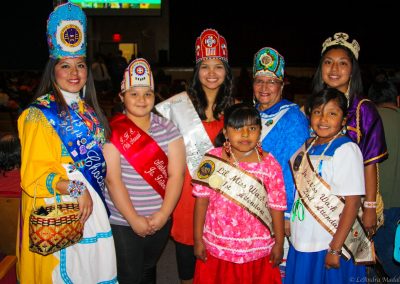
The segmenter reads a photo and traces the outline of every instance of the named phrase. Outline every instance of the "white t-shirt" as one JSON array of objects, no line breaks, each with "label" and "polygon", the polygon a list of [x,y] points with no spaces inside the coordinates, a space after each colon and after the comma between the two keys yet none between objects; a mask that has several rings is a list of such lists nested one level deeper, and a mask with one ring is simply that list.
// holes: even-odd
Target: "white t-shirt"
[{"label": "white t-shirt", "polygon": [[[353,143],[348,137],[340,137],[335,140],[325,154],[322,162],[319,167],[317,164],[320,158],[321,153],[328,144],[319,145],[312,147],[309,152],[311,161],[315,169],[330,186],[332,194],[340,196],[361,195],[365,195],[364,168],[362,154],[357,144]],[[332,237],[313,217],[308,210],[304,206],[304,220],[300,221],[297,217],[290,221],[291,225],[291,243],[297,251],[306,252],[315,252],[327,249],[332,239]],[[295,201],[299,198],[297,191]]]}]

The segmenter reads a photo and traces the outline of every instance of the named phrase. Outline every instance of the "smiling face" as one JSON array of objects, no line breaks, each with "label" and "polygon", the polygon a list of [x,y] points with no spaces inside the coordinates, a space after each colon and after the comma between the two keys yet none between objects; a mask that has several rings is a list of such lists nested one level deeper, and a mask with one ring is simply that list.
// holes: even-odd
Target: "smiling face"
[{"label": "smiling face", "polygon": [[77,58],[66,58],[59,60],[55,66],[54,70],[56,83],[60,89],[72,93],[76,93],[80,91],[84,86],[86,84],[88,71],[86,61],[84,57],[79,57]]},{"label": "smiling face", "polygon": [[337,89],[344,93],[346,93],[349,83],[351,77],[352,67],[352,60],[344,49],[340,48],[336,48],[328,51],[325,53],[322,63],[322,79],[329,87]]},{"label": "smiling face", "polygon": [[204,91],[212,90],[213,91],[218,90],[224,82],[226,75],[226,71],[224,65],[222,61],[218,59],[206,59],[201,62],[199,69],[199,80],[201,83]]},{"label": "smiling face", "polygon": [[253,93],[257,100],[260,104],[259,108],[262,112],[262,110],[268,109],[280,101],[282,93],[283,87],[283,82],[279,79],[267,76],[259,75],[254,78],[253,87]]},{"label": "smiling face", "polygon": [[343,112],[339,105],[338,101],[335,99],[333,99],[324,104],[314,107],[311,111],[311,121],[310,123],[312,128],[318,136],[318,143],[322,144],[330,141],[342,128],[345,124],[345,120],[343,114]]},{"label": "smiling face", "polygon": [[126,115],[130,118],[133,117],[135,118],[140,117],[145,117],[150,115],[150,113],[154,106],[155,100],[155,95],[153,91],[152,91],[150,87],[134,87],[129,89],[124,93],[120,95],[121,99],[125,106]]}]

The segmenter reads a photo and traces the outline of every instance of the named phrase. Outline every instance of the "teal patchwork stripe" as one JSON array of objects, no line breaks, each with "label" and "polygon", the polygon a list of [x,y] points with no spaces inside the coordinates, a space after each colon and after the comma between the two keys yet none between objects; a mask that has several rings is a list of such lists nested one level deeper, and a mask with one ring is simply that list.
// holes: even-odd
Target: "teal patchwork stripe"
[{"label": "teal patchwork stripe", "polygon": [[65,144],[61,144],[61,156],[64,157],[69,157],[70,155],[68,151],[64,145]]},{"label": "teal patchwork stripe", "polygon": [[119,283],[117,281],[117,277],[113,278],[112,280],[99,282],[98,284],[108,284]]},{"label": "teal patchwork stripe", "polygon": [[101,233],[97,233],[96,236],[87,238],[84,238],[78,243],[83,244],[90,244],[94,243],[98,241],[98,239],[104,238],[108,238],[112,237],[112,234],[111,229],[110,231]]},{"label": "teal patchwork stripe", "polygon": [[[62,249],[60,252],[60,267],[61,277],[66,284],[73,284],[72,280],[71,279],[68,275],[66,266],[66,249]],[[112,278],[114,279],[98,282],[98,284],[111,284],[118,283],[117,281],[117,277]]]},{"label": "teal patchwork stripe", "polygon": [[60,268],[61,278],[63,279],[64,283],[71,284],[73,284],[72,280],[69,278],[66,267],[66,249],[62,249],[60,252]]},{"label": "teal patchwork stripe", "polygon": [[51,173],[47,176],[46,181],[46,186],[49,192],[49,193],[54,194],[54,189],[53,191],[52,184],[54,179],[56,175],[55,173]]}]

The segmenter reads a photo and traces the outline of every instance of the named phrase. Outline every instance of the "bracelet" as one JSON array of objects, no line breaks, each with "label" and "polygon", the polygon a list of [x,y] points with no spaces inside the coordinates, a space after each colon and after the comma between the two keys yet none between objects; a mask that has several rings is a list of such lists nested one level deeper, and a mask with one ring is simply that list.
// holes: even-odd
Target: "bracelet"
[{"label": "bracelet", "polygon": [[377,202],[375,201],[364,201],[363,204],[364,208],[377,208]]},{"label": "bracelet", "polygon": [[70,180],[67,189],[70,195],[70,196],[75,198],[80,197],[87,188],[86,187],[83,182],[75,180]]},{"label": "bracelet", "polygon": [[342,249],[338,250],[335,250],[330,247],[329,246],[328,252],[329,254],[341,256],[342,254]]}]

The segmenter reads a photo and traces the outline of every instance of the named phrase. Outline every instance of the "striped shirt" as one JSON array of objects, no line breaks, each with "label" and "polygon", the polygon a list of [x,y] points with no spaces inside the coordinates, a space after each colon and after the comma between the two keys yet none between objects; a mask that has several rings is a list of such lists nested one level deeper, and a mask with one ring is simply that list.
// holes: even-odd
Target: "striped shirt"
[{"label": "striped shirt", "polygon": [[[149,216],[158,211],[161,207],[163,200],[159,194],[150,186],[122,155],[120,155],[122,180],[129,193],[130,199],[138,215],[143,216]],[[151,112],[151,126],[148,134],[152,137],[166,154],[168,157],[168,144],[181,137],[180,132],[172,122]],[[110,220],[110,224],[130,226],[128,223],[113,204],[109,195],[108,190],[106,190],[105,198],[111,213]]]}]

